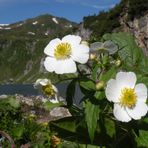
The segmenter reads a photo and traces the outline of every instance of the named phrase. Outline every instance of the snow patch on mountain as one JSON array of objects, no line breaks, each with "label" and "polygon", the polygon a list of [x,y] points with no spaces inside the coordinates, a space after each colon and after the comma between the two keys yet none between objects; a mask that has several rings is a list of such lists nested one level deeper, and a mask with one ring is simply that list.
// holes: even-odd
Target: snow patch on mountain
[{"label": "snow patch on mountain", "polygon": [[59,23],[56,18],[52,18],[53,22],[55,22],[56,24],[60,24]]}]

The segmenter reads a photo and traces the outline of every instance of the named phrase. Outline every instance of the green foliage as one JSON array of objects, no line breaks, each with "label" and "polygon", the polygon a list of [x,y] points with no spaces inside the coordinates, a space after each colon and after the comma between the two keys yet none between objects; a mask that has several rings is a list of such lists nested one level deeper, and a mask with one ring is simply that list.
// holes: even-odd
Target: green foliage
[{"label": "green foliage", "polygon": [[[124,123],[117,121],[113,115],[112,103],[108,103],[105,94],[105,90],[107,82],[111,79],[114,79],[117,72],[120,71],[134,71],[137,75],[137,83],[141,82],[147,84],[147,74],[148,70],[147,69],[148,65],[147,64],[148,60],[142,51],[137,45],[133,36],[127,33],[121,33],[117,33],[107,34],[103,36],[102,41],[112,41],[119,48],[112,54],[107,53],[102,51],[92,51],[96,54],[96,58],[90,60],[87,64],[90,70],[90,74],[86,75],[80,69],[79,73],[78,78],[72,80],[67,88],[67,107],[72,114],[72,117],[64,118],[50,123],[51,132],[52,131],[58,134],[58,135],[65,140],[58,147],[70,147],[74,148],[86,146],[95,147],[104,147],[113,148],[115,147],[119,148],[143,147],[147,147],[147,117],[139,122],[133,120],[128,123]],[[79,102],[83,104],[83,108],[76,107],[73,103],[77,81],[84,96]],[[101,89],[97,90],[97,84],[101,83]],[[115,63],[118,61],[122,62],[119,64]]]},{"label": "green foliage", "polygon": [[[41,124],[38,124],[35,120],[35,119],[29,117],[25,117],[22,111],[21,112],[22,107],[22,103],[21,105],[19,100],[14,97],[11,97],[10,95],[10,97],[3,99],[0,100],[0,127],[1,131],[5,131],[6,133],[12,137],[15,142],[16,146],[19,147],[24,144],[28,144],[33,147],[37,147],[41,145],[44,147],[49,147],[50,145],[50,140],[51,134],[49,129],[46,125],[46,127]],[[4,146],[6,143],[5,141]]]},{"label": "green foliage", "polygon": [[99,114],[100,110],[98,105],[96,105],[90,101],[86,100],[84,104],[85,112],[85,119],[87,123],[88,130],[89,136],[91,140],[92,144],[93,142],[95,133],[97,125],[97,122],[99,118]]},{"label": "green foliage", "polygon": [[101,13],[97,16],[92,16],[84,17],[84,27],[88,28],[93,31],[92,37],[92,41],[96,41],[96,40],[100,39],[101,36],[105,33],[109,33],[115,28],[120,26],[120,24],[117,16],[119,16],[119,12],[116,11],[116,9],[113,9],[109,12],[99,12]]},{"label": "green foliage", "polygon": [[92,80],[85,78],[84,78],[80,80],[80,86],[86,90],[93,91],[96,89],[95,84]]},{"label": "green foliage", "polygon": [[[0,119],[1,123],[0,125],[0,129],[5,129],[5,131],[7,131],[11,130],[13,126],[12,124],[13,122],[17,122],[17,120],[20,120],[20,113],[18,111],[19,107],[20,109],[20,104],[18,100],[17,100],[13,97],[8,97],[10,98],[1,99],[0,102]],[[14,120],[15,118],[16,120],[16,121]]]},{"label": "green foliage", "polygon": [[58,103],[54,103],[54,104],[50,102],[46,102],[43,104],[43,108],[47,109],[45,110],[50,110],[54,108],[54,107],[58,107],[63,105],[63,103],[62,102]]},{"label": "green foliage", "polygon": [[104,11],[101,12],[97,15],[95,15],[84,17],[83,22],[84,20],[84,26],[85,28],[89,28],[93,32],[91,36],[90,42],[98,41],[101,37],[103,35],[106,33],[110,33],[115,29],[120,27],[121,26],[119,21],[121,16],[127,15],[127,21],[130,21],[145,14],[147,11],[148,13],[148,1],[146,0],[120,0],[122,1],[113,8],[108,11],[104,12]]},{"label": "green foliage", "polygon": [[[63,119],[60,119],[56,121],[50,123],[50,127],[54,129],[55,128],[56,128],[55,131],[57,128],[65,130],[65,132],[74,133],[76,132],[76,118],[74,117],[67,117]],[[64,136],[69,136],[67,135],[66,135]]]},{"label": "green foliage", "polygon": [[147,147],[148,145],[148,131],[147,133],[148,127],[148,118],[145,118],[144,120],[139,123],[139,128],[138,126],[139,130],[139,134],[140,135],[136,136],[137,146],[140,147]]},{"label": "green foliage", "polygon": [[148,11],[148,1],[146,0],[129,0],[128,16],[128,18],[131,20],[134,18],[136,17],[134,16],[139,17],[143,15]]},{"label": "green foliage", "polygon": [[112,34],[108,34],[104,35],[104,39],[107,40],[111,40],[118,45],[119,49],[120,49],[119,54],[120,59],[123,61],[122,68],[123,69],[127,71],[133,71],[139,75],[139,79],[137,80],[140,82],[144,82],[145,80],[145,84],[148,85],[147,79],[148,69],[148,59],[144,54],[142,51],[142,49],[137,45],[133,36],[127,33],[114,33]]},{"label": "green foliage", "polygon": [[106,72],[104,72],[104,73],[100,75],[100,80],[105,81],[103,82],[107,82],[109,79],[114,77],[117,71],[116,67],[114,66],[112,67]]},{"label": "green foliage", "polygon": [[93,33],[91,37],[91,42],[96,41],[101,38],[101,37],[104,33],[108,33],[112,32],[113,29],[119,27],[120,25],[119,18],[120,14],[122,11],[122,7],[120,5],[116,5],[115,8],[112,9],[107,12],[101,11],[103,12],[101,12],[96,16],[97,15],[92,16],[84,17],[83,22],[84,20],[84,27],[88,28],[93,31]]}]

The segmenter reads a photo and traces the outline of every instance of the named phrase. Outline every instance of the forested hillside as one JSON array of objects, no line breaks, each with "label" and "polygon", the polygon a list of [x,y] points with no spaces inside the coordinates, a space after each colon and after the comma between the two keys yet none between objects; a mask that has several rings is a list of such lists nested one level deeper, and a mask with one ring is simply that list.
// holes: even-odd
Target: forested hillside
[{"label": "forested hillside", "polygon": [[113,31],[115,28],[119,28],[121,25],[120,19],[126,15],[126,21],[132,21],[136,18],[140,18],[140,17],[145,15],[148,11],[148,0],[120,0],[122,1],[113,8],[108,11],[103,11],[101,12],[97,15],[90,16],[86,17],[84,17],[84,27],[87,28],[88,28],[93,31],[91,38],[92,41],[95,40],[99,39],[104,33],[108,33]]}]

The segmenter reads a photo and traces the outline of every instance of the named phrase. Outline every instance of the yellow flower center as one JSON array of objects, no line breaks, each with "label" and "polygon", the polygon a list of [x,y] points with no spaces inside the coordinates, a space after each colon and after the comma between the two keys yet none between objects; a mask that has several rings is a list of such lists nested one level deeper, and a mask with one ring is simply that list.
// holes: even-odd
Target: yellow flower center
[{"label": "yellow flower center", "polygon": [[52,85],[45,85],[47,86],[42,86],[42,90],[44,94],[45,95],[49,97],[52,97],[55,93],[54,88],[53,90]]},{"label": "yellow flower center", "polygon": [[135,106],[137,99],[137,97],[134,91],[134,89],[129,88],[125,88],[121,90],[120,102],[121,106],[126,107],[133,108]]},{"label": "yellow flower center", "polygon": [[71,45],[68,43],[59,43],[61,44],[57,45],[54,53],[54,57],[58,60],[62,60],[70,57],[71,53]]}]

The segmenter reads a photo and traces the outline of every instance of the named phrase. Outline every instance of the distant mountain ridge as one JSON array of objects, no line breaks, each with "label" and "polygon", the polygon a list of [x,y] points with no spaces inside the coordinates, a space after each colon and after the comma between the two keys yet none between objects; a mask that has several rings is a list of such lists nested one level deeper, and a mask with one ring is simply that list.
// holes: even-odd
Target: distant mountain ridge
[{"label": "distant mountain ridge", "polygon": [[0,70],[1,68],[0,77],[0,83],[19,83],[23,82],[30,83],[35,81],[39,76],[45,76],[43,64],[44,55],[45,57],[43,50],[50,40],[56,37],[61,37],[66,34],[72,33],[74,27],[78,25],[77,24],[66,19],[57,17],[50,15],[46,14],[30,19],[11,24],[0,24]]},{"label": "distant mountain ridge", "polygon": [[97,15],[95,15],[84,17],[82,24],[77,24],[66,19],[57,17],[47,14],[15,23],[11,24],[0,24],[0,78],[0,83],[31,83],[35,81],[38,77],[44,77],[49,74],[44,69],[43,63],[45,56],[43,50],[50,40],[56,37],[60,38],[68,34],[72,33],[80,35],[84,39],[88,40],[92,42],[100,40],[101,36],[106,33],[123,31],[125,32],[129,32],[135,36],[137,42],[148,56],[148,0],[120,0],[122,1],[110,10],[106,12],[101,12]]},{"label": "distant mountain ridge", "polygon": [[73,25],[76,25],[76,23],[70,21],[64,18],[55,17],[51,15],[47,14],[40,16],[15,23],[11,24],[0,24],[0,36],[6,35],[15,36],[19,35],[24,36],[28,35],[27,37],[31,36],[29,35],[38,37],[40,36],[45,37],[49,35],[51,36],[55,36],[55,34],[60,36],[60,34],[63,34],[58,31],[61,30],[66,31],[73,27]]}]

